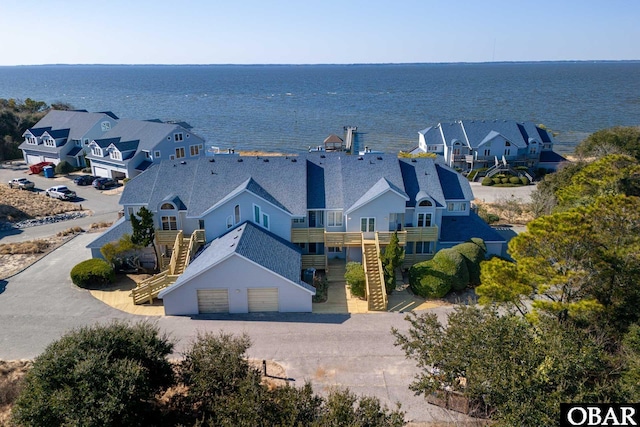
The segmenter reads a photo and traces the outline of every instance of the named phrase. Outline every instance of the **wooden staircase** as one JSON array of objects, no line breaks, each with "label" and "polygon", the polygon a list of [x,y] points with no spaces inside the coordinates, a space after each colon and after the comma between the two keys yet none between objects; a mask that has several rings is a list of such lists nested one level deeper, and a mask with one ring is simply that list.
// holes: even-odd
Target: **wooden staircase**
[{"label": "wooden staircase", "polygon": [[376,240],[362,240],[363,264],[365,273],[368,308],[369,311],[387,311],[387,298],[382,267],[380,259],[380,247],[376,235]]},{"label": "wooden staircase", "polygon": [[136,287],[132,290],[131,295],[135,304],[150,303],[157,297],[161,290],[173,284],[184,271],[190,262],[199,247],[205,243],[205,239],[204,230],[195,230],[189,238],[185,238],[181,230],[177,235],[174,244],[171,259],[167,268],[155,275],[138,283]]}]

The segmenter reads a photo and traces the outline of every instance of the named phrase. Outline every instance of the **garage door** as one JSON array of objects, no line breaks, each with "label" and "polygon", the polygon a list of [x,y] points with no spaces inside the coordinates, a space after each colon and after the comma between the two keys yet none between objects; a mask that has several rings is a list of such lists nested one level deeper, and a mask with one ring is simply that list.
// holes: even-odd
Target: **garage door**
[{"label": "garage door", "polygon": [[100,177],[104,177],[111,178],[109,170],[105,168],[99,167],[95,167],[94,165],[94,176]]},{"label": "garage door", "polygon": [[203,289],[197,291],[198,307],[198,311],[200,314],[215,313],[229,313],[228,289]]},{"label": "garage door", "polygon": [[27,163],[30,164],[36,164],[41,162],[41,157],[37,155],[27,155]]},{"label": "garage door", "polygon": [[248,312],[277,312],[279,307],[278,302],[278,288],[250,288],[248,291]]}]

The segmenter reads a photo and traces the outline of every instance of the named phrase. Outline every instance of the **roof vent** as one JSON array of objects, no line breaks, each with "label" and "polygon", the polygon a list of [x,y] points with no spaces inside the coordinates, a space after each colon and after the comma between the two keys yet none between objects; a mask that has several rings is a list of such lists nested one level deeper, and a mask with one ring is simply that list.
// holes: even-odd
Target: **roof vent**
[{"label": "roof vent", "polygon": [[177,165],[175,164],[173,164],[173,167],[177,167]]},{"label": "roof vent", "polygon": [[383,157],[379,156],[377,156],[377,160],[383,160]]},{"label": "roof vent", "polygon": [[264,161],[262,162],[266,162],[265,163],[270,161],[268,160],[270,159],[266,158],[262,160]]},{"label": "roof vent", "polygon": [[211,175],[216,175],[217,173],[212,170],[211,171]]},{"label": "roof vent", "polygon": [[242,158],[238,158],[237,161],[238,162],[243,162],[243,159]]},{"label": "roof vent", "polygon": [[297,159],[293,158],[295,159],[291,159],[292,164],[293,163],[296,163],[297,161]]},{"label": "roof vent", "polygon": [[186,161],[181,161],[180,164],[185,165],[186,165]]},{"label": "roof vent", "polygon": [[361,156],[356,159],[358,160],[363,160],[363,157]]},{"label": "roof vent", "polygon": [[326,156],[325,155],[321,155],[320,158],[326,158]]},{"label": "roof vent", "polygon": [[210,158],[209,161],[210,162],[215,162],[215,159],[214,158]]},{"label": "roof vent", "polygon": [[411,161],[412,163],[416,163],[418,161],[414,158],[412,158]]}]

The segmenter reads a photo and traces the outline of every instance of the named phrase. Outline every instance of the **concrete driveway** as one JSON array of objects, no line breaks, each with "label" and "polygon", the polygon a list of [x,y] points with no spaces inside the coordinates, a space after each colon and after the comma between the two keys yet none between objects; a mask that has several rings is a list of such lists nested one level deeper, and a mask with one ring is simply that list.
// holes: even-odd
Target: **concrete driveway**
[{"label": "concrete driveway", "polygon": [[[423,397],[416,397],[407,387],[417,371],[412,361],[406,360],[402,352],[394,346],[390,328],[394,326],[405,332],[408,326],[403,314],[397,312],[350,315],[346,314],[273,314],[223,315],[212,317],[178,317],[166,316],[150,318],[123,313],[106,305],[92,297],[88,291],[76,288],[70,281],[69,272],[75,264],[91,256],[85,246],[96,236],[85,233],[76,237],[19,274],[0,284],[0,360],[32,359],[42,352],[48,344],[73,328],[120,319],[134,321],[148,319],[157,324],[177,342],[175,357],[201,332],[222,330],[233,334],[247,333],[253,341],[249,354],[251,358],[272,360],[282,365],[293,384],[300,385],[309,380],[318,392],[326,391],[333,387],[347,387],[356,393],[376,396],[390,406],[400,401],[407,414],[407,420],[453,422],[467,419],[467,417],[426,403]],[[432,309],[442,320],[451,309],[445,307]]]}]

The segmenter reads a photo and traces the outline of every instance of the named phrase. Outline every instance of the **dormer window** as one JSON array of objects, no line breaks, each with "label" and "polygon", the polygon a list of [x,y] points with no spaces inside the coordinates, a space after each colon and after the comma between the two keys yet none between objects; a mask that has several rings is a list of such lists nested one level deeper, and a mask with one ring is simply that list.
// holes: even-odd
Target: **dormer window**
[{"label": "dormer window", "polygon": [[421,200],[419,204],[420,207],[432,207],[433,205],[431,201],[427,200]]},{"label": "dormer window", "polygon": [[103,150],[99,147],[96,147],[92,148],[92,154],[96,156],[103,156],[102,151]]},{"label": "dormer window", "polygon": [[111,158],[117,160],[122,160],[122,157],[120,152],[116,150],[115,150],[111,152],[110,155]]},{"label": "dormer window", "polygon": [[162,210],[175,210],[175,206],[173,204],[166,202],[162,204],[160,208]]},{"label": "dormer window", "polygon": [[104,132],[109,131],[111,128],[111,123],[107,121],[105,121],[101,123],[101,130]]},{"label": "dormer window", "polygon": [[51,139],[52,138],[48,138],[44,140],[45,146],[51,147],[55,147],[55,140]]},{"label": "dormer window", "polygon": [[181,133],[175,133],[174,136],[174,140],[175,142],[179,142],[183,141],[183,134]]},{"label": "dormer window", "polygon": [[29,136],[28,138],[27,136],[27,143],[30,144],[37,145],[37,138],[33,136]]}]

